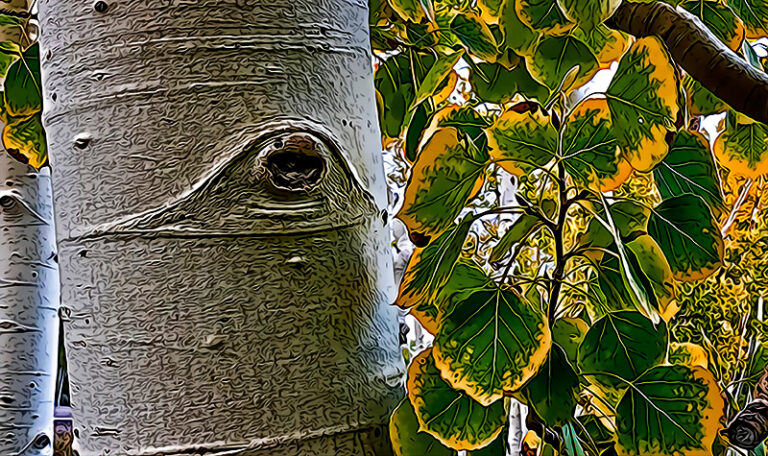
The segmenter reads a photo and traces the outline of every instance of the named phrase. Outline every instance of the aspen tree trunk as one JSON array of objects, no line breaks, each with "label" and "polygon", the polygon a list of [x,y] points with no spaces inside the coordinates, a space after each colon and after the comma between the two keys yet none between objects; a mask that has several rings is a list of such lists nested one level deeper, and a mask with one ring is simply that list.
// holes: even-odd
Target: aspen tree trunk
[{"label": "aspen tree trunk", "polygon": [[[0,455],[40,456],[52,454],[53,416],[57,365],[59,284],[53,216],[50,174],[48,168],[38,172],[32,167],[18,161],[0,147]],[[18,25],[0,25],[0,41],[9,41],[25,47],[30,44],[24,28]],[[26,0],[13,0],[0,6],[0,12],[22,18],[28,17],[30,5]]]},{"label": "aspen tree trunk", "polygon": [[76,446],[81,456],[202,454],[221,455],[385,455],[391,452],[384,423],[400,396],[401,367],[389,247],[384,182],[374,104],[366,0],[43,0],[40,4],[46,129],[50,144],[62,279],[62,313],[66,336]]}]

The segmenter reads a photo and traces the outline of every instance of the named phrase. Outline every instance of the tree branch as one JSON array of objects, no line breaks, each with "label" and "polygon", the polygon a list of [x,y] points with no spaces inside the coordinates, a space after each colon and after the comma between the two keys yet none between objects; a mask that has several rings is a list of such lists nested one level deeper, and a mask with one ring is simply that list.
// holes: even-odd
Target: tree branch
[{"label": "tree branch", "polygon": [[656,36],[664,42],[673,58],[686,72],[728,105],[757,121],[768,124],[768,75],[756,69],[716,38],[698,18],[680,7],[676,9],[667,3],[657,1],[649,3],[637,3],[623,2],[606,24],[615,29],[623,31],[638,37]]}]

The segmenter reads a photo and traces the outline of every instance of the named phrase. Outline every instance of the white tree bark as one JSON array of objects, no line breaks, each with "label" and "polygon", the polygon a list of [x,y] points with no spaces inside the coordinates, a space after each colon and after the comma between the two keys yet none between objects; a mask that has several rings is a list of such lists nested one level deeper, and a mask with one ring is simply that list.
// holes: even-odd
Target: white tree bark
[{"label": "white tree bark", "polygon": [[53,416],[58,342],[58,271],[53,220],[50,174],[45,170],[39,173],[32,168],[13,159],[5,151],[0,150],[0,273],[0,455],[52,455]]},{"label": "white tree bark", "polygon": [[[53,417],[58,351],[58,321],[59,289],[50,176],[48,169],[40,172],[16,160],[0,146],[0,455],[40,456],[52,454]],[[7,25],[0,27],[0,41],[10,41],[26,47],[30,44],[23,27]],[[30,7],[27,0],[13,0],[0,6],[0,13],[26,17]]]},{"label": "white tree bark", "polygon": [[365,0],[45,0],[40,3],[47,130],[52,157],[58,237],[62,271],[62,299],[76,440],[80,455],[383,455],[391,452],[384,425],[400,394],[401,367],[388,240],[385,190],[375,114]]}]

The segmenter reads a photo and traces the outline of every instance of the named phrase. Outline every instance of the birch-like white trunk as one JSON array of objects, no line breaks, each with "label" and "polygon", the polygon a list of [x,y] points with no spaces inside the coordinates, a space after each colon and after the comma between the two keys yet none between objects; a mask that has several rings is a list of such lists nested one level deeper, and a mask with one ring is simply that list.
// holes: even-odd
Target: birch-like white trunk
[{"label": "birch-like white trunk", "polygon": [[384,423],[401,394],[397,325],[385,210],[386,200],[374,103],[366,0],[44,0],[40,2],[46,128],[50,142],[62,277],[62,300],[76,441],[81,456],[201,454],[222,455],[383,455],[391,452]]},{"label": "birch-like white trunk", "polygon": [[[53,417],[57,362],[59,289],[50,175],[48,168],[38,172],[34,168],[15,160],[0,146],[0,455],[44,456],[52,454]],[[26,47],[30,44],[25,31],[20,26],[5,25],[0,28],[0,41],[10,41]],[[25,0],[13,0],[0,6],[0,12],[24,16],[29,12],[30,4]]]}]

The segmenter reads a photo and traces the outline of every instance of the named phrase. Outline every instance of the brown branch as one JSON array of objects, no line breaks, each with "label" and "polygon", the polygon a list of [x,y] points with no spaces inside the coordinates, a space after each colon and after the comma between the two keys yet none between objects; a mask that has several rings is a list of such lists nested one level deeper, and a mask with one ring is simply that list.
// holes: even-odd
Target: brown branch
[{"label": "brown branch", "polygon": [[760,122],[768,123],[768,75],[756,69],[716,38],[698,18],[681,8],[676,8],[660,1],[648,3],[637,3],[623,2],[606,24],[615,29],[623,31],[638,37],[656,36],[664,41],[674,60],[690,75],[715,95],[734,109]]}]

